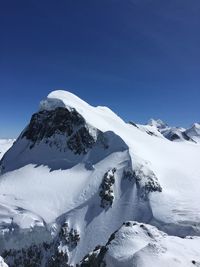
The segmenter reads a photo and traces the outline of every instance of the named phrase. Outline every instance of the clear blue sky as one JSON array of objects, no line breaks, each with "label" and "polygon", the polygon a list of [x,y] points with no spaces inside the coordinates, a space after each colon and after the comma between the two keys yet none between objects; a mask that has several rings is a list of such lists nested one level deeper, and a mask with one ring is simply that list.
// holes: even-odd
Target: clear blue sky
[{"label": "clear blue sky", "polygon": [[83,0],[0,0],[0,137],[16,137],[28,122],[32,113],[37,111],[39,101],[54,89],[67,89],[75,93],[93,105],[107,105],[125,119],[144,123],[151,117],[160,118],[173,125],[189,126],[193,121],[200,121],[200,0],[194,0]]}]

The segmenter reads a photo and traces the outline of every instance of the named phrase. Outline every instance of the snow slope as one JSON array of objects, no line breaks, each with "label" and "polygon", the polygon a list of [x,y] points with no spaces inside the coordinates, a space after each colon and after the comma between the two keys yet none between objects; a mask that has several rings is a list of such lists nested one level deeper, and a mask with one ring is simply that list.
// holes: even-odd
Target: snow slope
[{"label": "snow slope", "polygon": [[[199,251],[200,241],[200,237],[187,237],[183,239],[175,236],[169,236],[158,230],[152,226],[135,222],[126,222],[119,230],[112,234],[106,246],[98,249],[84,259],[82,267],[86,266],[90,262],[90,266],[101,266],[103,263],[110,267],[131,267],[138,266],[142,267],[157,266],[167,267],[168,266],[179,267],[177,266],[184,267],[200,266],[200,255]],[[99,265],[95,265],[96,262]]]},{"label": "snow slope", "polygon": [[[5,236],[9,240],[11,224],[14,234],[19,228],[22,233],[28,230],[41,228],[50,233],[61,254],[67,254],[67,263],[74,265],[82,260],[86,254],[98,245],[105,245],[110,235],[120,227],[123,222],[133,220],[152,224],[169,234],[178,235],[184,237],[188,235],[200,235],[200,209],[199,205],[200,171],[199,165],[200,151],[200,144],[192,142],[172,142],[163,136],[155,124],[147,126],[138,125],[138,128],[126,123],[108,108],[91,106],[71,93],[64,91],[53,91],[40,105],[39,112],[33,115],[30,123],[24,130],[10,150],[5,154],[1,161],[0,192],[0,228],[4,245],[0,248],[0,253],[6,249],[16,249],[24,244],[20,241],[16,243],[5,241]],[[8,256],[9,265],[11,260]],[[47,241],[49,237],[47,233]]]},{"label": "snow slope", "polygon": [[8,151],[11,146],[12,146],[15,140],[13,139],[0,139],[0,159],[3,157],[4,153]]},{"label": "snow slope", "polygon": [[8,267],[8,266],[4,261],[1,256],[0,259],[0,267]]}]

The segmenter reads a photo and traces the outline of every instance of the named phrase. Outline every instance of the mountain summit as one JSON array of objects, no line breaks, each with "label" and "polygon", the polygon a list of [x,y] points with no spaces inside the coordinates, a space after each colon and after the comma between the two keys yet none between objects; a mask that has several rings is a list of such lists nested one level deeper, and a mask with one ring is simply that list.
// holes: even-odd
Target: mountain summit
[{"label": "mountain summit", "polygon": [[[181,142],[176,142],[177,138],[169,138],[173,129],[161,121],[152,121],[147,125],[128,124],[106,107],[94,107],[69,92],[59,90],[51,93],[40,104],[39,110],[31,117],[30,121],[11,148],[6,152],[1,161],[0,190],[0,253],[10,267],[28,266],[37,267],[101,266],[116,267],[147,266],[142,260],[143,256],[151,260],[153,266],[163,266],[166,259],[174,266],[192,266],[200,263],[200,256],[193,247],[200,244],[200,218],[199,197],[200,175],[199,169],[200,147],[196,140],[192,141],[198,132],[198,123],[189,131],[175,128],[181,132]],[[181,253],[183,248],[189,254],[184,258]],[[172,249],[176,244],[177,254]],[[135,256],[139,250],[139,259]],[[188,240],[187,235],[193,236]],[[116,248],[119,253],[115,253]]]},{"label": "mountain summit", "polygon": [[159,129],[167,128],[169,126],[167,124],[160,119],[154,120],[156,119],[151,119],[148,121],[148,125],[153,126]]}]

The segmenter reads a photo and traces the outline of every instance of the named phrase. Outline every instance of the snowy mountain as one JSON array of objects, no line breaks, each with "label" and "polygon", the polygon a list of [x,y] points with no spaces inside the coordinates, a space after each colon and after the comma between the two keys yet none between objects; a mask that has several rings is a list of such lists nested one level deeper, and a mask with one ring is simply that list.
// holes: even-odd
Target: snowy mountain
[{"label": "snowy mountain", "polygon": [[[172,127],[167,124],[161,120],[150,119],[148,123],[145,125],[136,124],[134,125],[143,131],[144,131],[148,134],[166,138],[171,141],[186,141],[198,143],[200,142],[200,124],[196,123],[190,128],[186,129],[181,127]],[[134,124],[130,122],[130,124],[132,124],[133,125]]]},{"label": "snowy mountain", "polygon": [[154,120],[156,119],[150,119],[148,123],[149,126],[156,127],[158,129],[164,129],[168,128],[168,125],[160,119]]},{"label": "snowy mountain", "polygon": [[200,142],[200,123],[194,123],[191,128],[187,129],[185,132],[187,135],[188,136],[193,140],[196,142]]},{"label": "snowy mountain", "polygon": [[[169,127],[160,121],[156,124],[152,122],[148,125],[136,125],[126,123],[108,108],[91,106],[76,96],[66,91],[53,91],[45,100],[40,103],[39,111],[34,114],[26,127],[11,148],[3,157],[0,164],[1,168],[0,185],[0,253],[9,267],[22,266],[77,266],[100,266],[87,261],[88,253],[95,259],[99,254],[108,266],[146,266],[141,259],[144,254],[147,260],[152,256],[152,266],[160,266],[164,259],[168,259],[171,266],[179,266],[175,262],[187,263],[181,251],[182,246],[187,251],[189,264],[199,264],[199,255],[194,248],[199,244],[199,237],[189,239],[185,236],[200,236],[200,209],[199,205],[200,171],[199,167],[200,145],[195,141],[172,142],[165,137],[162,131]],[[108,239],[116,230],[120,235],[110,243]],[[137,221],[124,230],[123,223],[128,221]],[[115,248],[122,254],[122,259],[114,253]],[[144,248],[138,256],[138,262],[134,262],[140,248]],[[150,250],[158,245],[158,257],[155,256],[157,250]],[[136,231],[141,238],[135,240]],[[149,237],[146,228],[153,234]],[[146,225],[143,230],[142,224],[149,224],[153,226]],[[130,231],[130,237],[127,236],[126,231]],[[128,246],[127,253],[122,251]],[[172,251],[175,245],[178,251]],[[192,130],[190,136],[195,136]],[[125,237],[120,242],[120,236]]]}]

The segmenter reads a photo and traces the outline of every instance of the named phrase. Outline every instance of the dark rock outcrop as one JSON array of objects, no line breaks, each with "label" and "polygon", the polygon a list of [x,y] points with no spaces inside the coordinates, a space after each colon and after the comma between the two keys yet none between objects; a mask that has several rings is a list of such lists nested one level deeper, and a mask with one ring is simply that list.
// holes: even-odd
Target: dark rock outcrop
[{"label": "dark rock outcrop", "polygon": [[146,200],[148,200],[149,193],[154,192],[162,192],[162,188],[159,183],[157,178],[153,172],[149,170],[147,173],[142,170],[144,169],[140,168],[133,171],[132,169],[124,171],[124,179],[127,179],[136,183],[138,191],[138,195],[141,199]]},{"label": "dark rock outcrop", "polygon": [[90,134],[88,130],[85,126],[83,126],[73,135],[71,137],[68,141],[67,144],[69,149],[73,151],[76,154],[81,154],[81,153],[85,154],[89,148],[92,148],[95,143],[95,139]]},{"label": "dark rock outcrop", "polygon": [[65,245],[67,245],[70,250],[74,248],[78,245],[78,243],[80,240],[80,236],[77,230],[69,227],[68,223],[64,223],[61,228],[59,235],[59,241],[62,246]]},{"label": "dark rock outcrop", "polygon": [[[38,267],[42,266],[49,267],[70,267],[69,262],[68,264],[69,259],[68,252],[75,248],[80,240],[80,236],[77,230],[69,227],[67,223],[64,223],[61,227],[58,233],[49,243],[45,242],[40,243],[36,244],[32,244],[19,249],[11,249],[2,251],[1,254],[4,258],[6,263],[8,263],[9,267]],[[62,249],[63,247],[67,247],[67,251],[66,248]]]},{"label": "dark rock outcrop", "polygon": [[113,206],[112,205],[114,198],[113,186],[115,182],[115,174],[116,170],[114,167],[113,169],[106,172],[103,178],[103,179],[102,183],[100,187],[100,191],[99,195],[101,198],[101,207],[103,208],[107,208],[111,206]]},{"label": "dark rock outcrop", "polygon": [[84,119],[75,109],[69,110],[65,108],[59,107],[54,110],[44,110],[40,111],[37,113],[33,114],[33,115],[30,122],[28,126],[22,135],[22,138],[25,137],[29,140],[30,140],[34,143],[40,141],[45,138],[48,138],[52,136],[56,133],[64,133],[68,135],[66,136],[71,136],[74,131],[74,128],[84,124]]},{"label": "dark rock outcrop", "polygon": [[[33,115],[29,124],[25,130],[22,134],[21,138],[25,138],[31,141],[30,148],[32,148],[43,140],[51,146],[56,145],[59,149],[63,150],[67,147],[71,150],[76,154],[85,154],[90,147],[91,149],[95,142],[95,138],[91,135],[84,119],[75,109],[68,110],[68,108],[58,107],[54,110],[43,110],[38,112]],[[64,135],[66,139],[65,146],[63,146],[63,140],[60,145],[58,140],[51,140],[51,138],[57,134]]]}]

